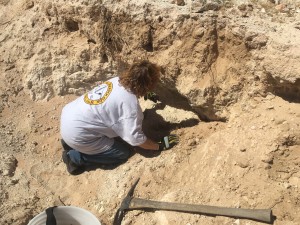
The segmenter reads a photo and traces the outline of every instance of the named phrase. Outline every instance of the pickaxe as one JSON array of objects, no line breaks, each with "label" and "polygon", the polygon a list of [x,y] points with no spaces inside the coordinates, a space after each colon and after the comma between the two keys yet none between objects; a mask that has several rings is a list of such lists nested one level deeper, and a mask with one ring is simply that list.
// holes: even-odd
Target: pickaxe
[{"label": "pickaxe", "polygon": [[232,208],[212,206],[191,204],[187,204],[166,202],[155,201],[138,198],[133,197],[133,193],[136,186],[139,180],[139,177],[131,188],[126,196],[122,202],[120,207],[117,211],[115,215],[113,225],[120,225],[126,211],[131,210],[141,209],[145,209],[173,211],[195,213],[213,216],[224,216],[236,218],[244,218],[267,223],[272,224],[275,218],[272,214],[271,209],[252,209]]}]

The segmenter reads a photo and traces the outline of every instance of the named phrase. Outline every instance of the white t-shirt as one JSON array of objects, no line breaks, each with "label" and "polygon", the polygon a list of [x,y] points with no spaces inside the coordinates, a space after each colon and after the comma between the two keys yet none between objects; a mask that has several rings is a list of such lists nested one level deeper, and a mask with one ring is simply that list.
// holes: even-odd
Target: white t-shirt
[{"label": "white t-shirt", "polygon": [[61,116],[61,136],[68,145],[74,149],[86,154],[95,154],[103,152],[107,150],[112,146],[114,142],[113,138],[118,136],[128,143],[133,146],[137,146],[142,144],[147,140],[142,130],[143,113],[136,96],[119,84],[119,78],[116,77],[100,84],[89,92],[68,104],[63,108]]}]

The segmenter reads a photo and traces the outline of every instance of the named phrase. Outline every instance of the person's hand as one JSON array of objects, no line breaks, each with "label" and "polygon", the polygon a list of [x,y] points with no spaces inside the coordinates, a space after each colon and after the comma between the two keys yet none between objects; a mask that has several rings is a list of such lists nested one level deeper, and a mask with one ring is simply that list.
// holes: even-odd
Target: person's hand
[{"label": "person's hand", "polygon": [[148,99],[154,102],[155,104],[159,99],[159,97],[156,93],[152,92],[147,92],[145,96],[144,95],[144,100],[148,100]]},{"label": "person's hand", "polygon": [[177,144],[178,144],[179,140],[179,137],[177,135],[171,134],[172,135],[165,136],[162,140],[158,142],[159,146],[159,150],[161,151],[170,149],[171,148]]}]

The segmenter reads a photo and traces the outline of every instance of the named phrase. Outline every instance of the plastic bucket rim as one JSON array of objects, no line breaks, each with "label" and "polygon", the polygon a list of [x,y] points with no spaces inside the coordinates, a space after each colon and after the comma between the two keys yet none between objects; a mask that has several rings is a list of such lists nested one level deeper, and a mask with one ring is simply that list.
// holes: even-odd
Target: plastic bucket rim
[{"label": "plastic bucket rim", "polygon": [[[54,215],[57,216],[56,214],[63,213],[61,212],[56,212],[55,214],[55,209],[57,210],[62,209],[62,211],[70,211],[66,214],[70,215],[73,214],[73,216],[78,217],[78,213],[82,213],[81,216],[84,215],[85,215],[90,218],[93,224],[89,224],[92,225],[101,225],[101,224],[97,217],[89,211],[85,209],[75,206],[56,206],[54,210]],[[45,210],[38,214],[29,221],[28,225],[45,225],[47,216]],[[86,222],[80,221],[75,221],[78,222],[78,225],[86,225]],[[59,223],[56,225],[60,225]],[[38,223],[41,222],[43,223]]]}]

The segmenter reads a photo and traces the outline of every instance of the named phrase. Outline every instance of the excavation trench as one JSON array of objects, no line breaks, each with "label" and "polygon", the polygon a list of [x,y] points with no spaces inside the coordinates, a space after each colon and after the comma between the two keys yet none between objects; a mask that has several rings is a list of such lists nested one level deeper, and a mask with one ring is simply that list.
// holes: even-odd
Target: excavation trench
[{"label": "excavation trench", "polygon": [[[160,65],[162,73],[161,84],[157,90],[164,104],[196,113],[201,121],[226,121],[229,115],[227,114],[229,107],[239,100],[255,73],[247,67],[247,62],[251,60],[249,53],[255,47],[259,48],[263,46],[256,43],[254,38],[250,39],[245,37],[245,32],[242,27],[237,29],[231,25],[223,17],[204,17],[200,14],[188,15],[181,15],[175,20],[162,16],[158,19],[153,17],[141,20],[130,15],[123,11],[116,13],[101,5],[89,10],[91,20],[87,22],[71,12],[64,16],[67,20],[61,25],[66,33],[58,33],[54,32],[45,34],[45,39],[56,39],[67,45],[53,45],[49,48],[43,48],[42,45],[36,46],[36,54],[30,60],[25,79],[27,89],[34,100],[50,99],[57,95],[65,95],[70,94],[81,95],[91,88],[100,80],[106,80],[121,73],[133,62],[139,59],[147,59]],[[56,13],[52,17],[61,15],[58,7]],[[248,49],[250,44],[253,48]]]}]

